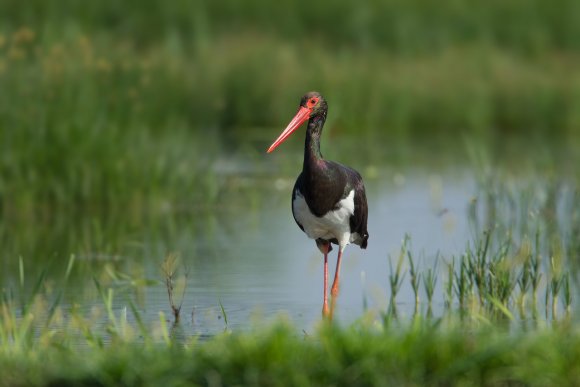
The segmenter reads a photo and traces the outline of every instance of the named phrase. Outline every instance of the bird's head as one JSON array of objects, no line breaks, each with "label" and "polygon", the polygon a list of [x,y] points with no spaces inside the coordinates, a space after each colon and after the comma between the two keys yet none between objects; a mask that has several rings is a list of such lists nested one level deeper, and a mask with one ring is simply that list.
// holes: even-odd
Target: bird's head
[{"label": "bird's head", "polygon": [[322,116],[326,117],[328,107],[326,101],[321,94],[315,91],[313,91],[305,94],[302,98],[299,106],[304,108],[309,109],[310,114],[309,119],[317,116]]},{"label": "bird's head", "polygon": [[325,121],[328,107],[325,100],[320,93],[313,91],[305,94],[301,99],[298,111],[286,128],[268,149],[266,153],[270,153],[284,141],[297,129],[306,121],[310,119],[321,118]]}]

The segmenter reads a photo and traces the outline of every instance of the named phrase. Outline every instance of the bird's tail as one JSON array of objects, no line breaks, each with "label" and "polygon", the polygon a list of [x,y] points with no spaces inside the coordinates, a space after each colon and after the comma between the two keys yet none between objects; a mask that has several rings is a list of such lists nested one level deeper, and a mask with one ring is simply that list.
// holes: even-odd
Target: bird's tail
[{"label": "bird's tail", "polygon": [[367,243],[369,236],[368,232],[365,232],[362,238],[361,248],[364,249],[366,249],[368,243]]}]

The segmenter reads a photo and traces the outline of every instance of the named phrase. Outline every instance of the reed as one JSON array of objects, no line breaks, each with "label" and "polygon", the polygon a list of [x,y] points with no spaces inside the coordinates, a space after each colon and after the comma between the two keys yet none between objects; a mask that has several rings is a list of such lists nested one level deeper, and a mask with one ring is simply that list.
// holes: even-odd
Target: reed
[{"label": "reed", "polygon": [[419,295],[421,279],[421,273],[418,272],[418,268],[415,265],[411,252],[407,250],[407,254],[409,266],[409,278],[410,284],[413,290],[414,295],[415,307],[415,311],[417,311],[418,306],[420,302],[420,297]]},{"label": "reed", "polygon": [[429,307],[433,306],[432,305],[433,297],[437,283],[438,275],[439,254],[437,254],[432,267],[428,267],[423,273],[423,285]]},{"label": "reed", "polygon": [[[176,324],[179,320],[182,307],[187,287],[187,279],[188,275],[187,268],[185,274],[178,279],[177,274],[179,269],[180,259],[178,254],[174,253],[170,253],[166,255],[161,267],[165,280],[165,285],[167,290],[169,302],[173,315]],[[175,301],[175,292],[181,292],[179,303]]]},{"label": "reed", "polygon": [[397,295],[403,283],[404,278],[406,273],[403,269],[403,265],[405,258],[407,254],[407,244],[410,239],[408,235],[405,235],[395,267],[393,269],[392,259],[389,258],[389,267],[390,271],[389,276],[390,294],[390,302],[392,305],[396,304]]}]

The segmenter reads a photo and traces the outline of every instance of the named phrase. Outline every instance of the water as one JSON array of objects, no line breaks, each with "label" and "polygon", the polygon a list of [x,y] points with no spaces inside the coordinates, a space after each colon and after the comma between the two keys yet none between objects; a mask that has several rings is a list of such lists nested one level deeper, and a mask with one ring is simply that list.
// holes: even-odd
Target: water
[{"label": "water", "polygon": [[[79,303],[87,313],[104,305],[94,285],[94,279],[115,291],[114,309],[119,312],[128,306],[128,298],[135,302],[147,324],[156,325],[161,311],[169,320],[171,313],[161,265],[165,256],[171,252],[179,254],[183,264],[180,273],[188,272],[179,330],[182,335],[212,335],[227,328],[234,330],[248,329],[256,324],[286,315],[298,328],[309,330],[321,319],[323,268],[322,256],[314,244],[296,225],[291,214],[290,199],[294,178],[290,172],[256,171],[239,164],[216,163],[214,172],[222,177],[222,193],[212,208],[170,211],[152,218],[124,219],[123,211],[83,221],[80,226],[67,219],[44,228],[39,225],[15,235],[4,261],[2,289],[18,289],[17,255],[23,256],[27,279],[24,292],[32,287],[39,268],[48,262],[48,286],[54,296],[58,291],[70,254],[76,255],[75,270],[66,287],[63,306]],[[344,323],[352,322],[365,314],[377,315],[386,310],[389,300],[389,259],[396,260],[405,234],[411,235],[411,248],[421,267],[431,267],[437,252],[446,257],[460,254],[476,235],[470,226],[468,213],[477,189],[471,170],[446,168],[435,172],[425,169],[375,168],[365,171],[369,211],[369,245],[365,251],[354,245],[347,247],[342,266],[340,291],[335,318]],[[410,316],[414,308],[414,297],[407,276],[397,298],[399,314]],[[436,291],[435,313],[443,308],[442,291]],[[334,272],[337,249],[329,257],[330,280]],[[440,276],[437,287],[441,289],[444,278]]]},{"label": "water", "polygon": [[[209,230],[202,228],[194,233],[178,231],[170,238],[176,241],[174,246],[162,240],[156,240],[158,251],[180,251],[183,260],[189,271],[185,301],[183,305],[184,322],[193,333],[210,334],[223,329],[225,325],[219,302],[224,306],[230,329],[244,328],[262,319],[270,319],[282,313],[286,315],[298,326],[307,329],[320,320],[322,300],[323,274],[323,260],[314,242],[306,237],[294,222],[290,208],[291,182],[270,183],[269,178],[261,186],[269,192],[249,213],[239,210],[240,203],[223,202],[220,216],[213,220]],[[370,213],[368,230],[371,236],[366,251],[353,244],[346,249],[341,272],[341,292],[337,305],[336,318],[348,323],[363,315],[365,298],[370,310],[385,311],[388,299],[389,255],[396,259],[405,233],[412,235],[412,249],[430,254],[437,252],[452,254],[461,251],[470,237],[466,214],[467,206],[473,191],[473,182],[465,175],[438,176],[417,173],[405,176],[397,172],[390,180],[368,179],[367,184]],[[145,288],[143,302],[148,320],[155,320],[159,311],[169,312],[166,288],[162,285]],[[144,262],[147,277],[161,277],[159,266],[162,255]],[[399,299],[411,303],[413,299],[410,287],[404,286]],[[336,260],[336,248],[329,257],[331,277]],[[434,258],[426,254],[425,261]]]}]

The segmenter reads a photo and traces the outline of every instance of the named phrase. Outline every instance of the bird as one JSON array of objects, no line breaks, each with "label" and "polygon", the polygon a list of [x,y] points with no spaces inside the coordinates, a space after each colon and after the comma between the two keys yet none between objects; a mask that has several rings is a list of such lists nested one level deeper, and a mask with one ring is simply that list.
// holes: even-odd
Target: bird
[{"label": "bird", "polygon": [[[295,183],[292,193],[291,207],[295,222],[308,237],[315,240],[317,247],[324,256],[324,287],[322,316],[332,319],[335,302],[339,292],[339,282],[341,259],[346,246],[351,243],[366,249],[369,237],[367,229],[368,209],[366,194],[362,177],[356,170],[333,161],[325,160],[320,152],[320,140],[329,105],[320,93],[313,91],[307,93],[301,98],[298,111],[284,130],[268,149],[266,153],[271,153],[306,121],[308,121],[305,140],[303,168]],[[338,252],[335,273],[331,291],[331,307],[328,306],[328,255],[333,249],[332,244],[338,245]]]}]

